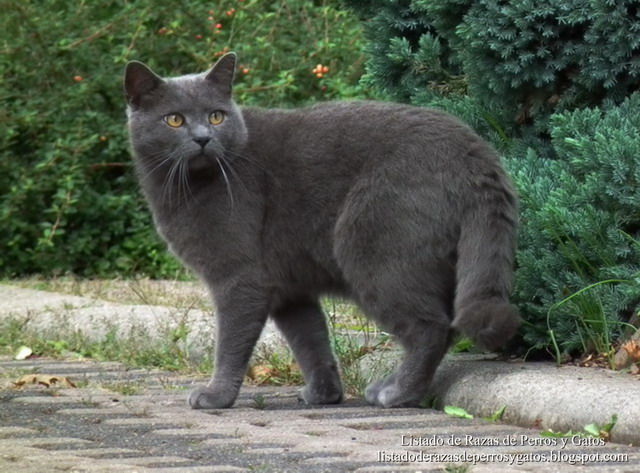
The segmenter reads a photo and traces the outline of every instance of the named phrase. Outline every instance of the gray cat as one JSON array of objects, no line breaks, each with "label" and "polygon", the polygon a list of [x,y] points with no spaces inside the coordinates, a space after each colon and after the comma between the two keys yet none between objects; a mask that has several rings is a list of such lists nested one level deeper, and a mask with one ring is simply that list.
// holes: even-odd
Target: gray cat
[{"label": "gray cat", "polygon": [[300,395],[309,404],[339,403],[344,396],[338,366],[330,347],[328,329],[318,299],[326,293],[350,298],[370,317],[397,337],[405,351],[404,359],[393,374],[368,386],[364,394],[368,402],[386,407],[417,405],[426,395],[434,373],[450,343],[454,329],[473,338],[480,347],[490,349],[502,345],[516,332],[520,321],[517,309],[509,305],[517,219],[517,198],[494,150],[467,127],[443,112],[403,105],[373,102],[335,102],[299,110],[239,109],[231,97],[236,58],[234,53],[223,56],[208,73],[163,79],[137,61],[126,66],[124,85],[128,103],[129,130],[137,173],[158,229],[174,253],[207,284],[217,309],[217,338],[214,374],[209,384],[190,393],[191,408],[227,408],[236,401],[252,351],[268,317],[272,318],[287,340],[301,368],[306,384]]}]

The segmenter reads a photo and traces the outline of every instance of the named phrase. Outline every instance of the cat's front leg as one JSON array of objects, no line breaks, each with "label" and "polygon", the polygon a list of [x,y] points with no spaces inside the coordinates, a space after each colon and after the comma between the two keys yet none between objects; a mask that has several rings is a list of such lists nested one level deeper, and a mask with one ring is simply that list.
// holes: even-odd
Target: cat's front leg
[{"label": "cat's front leg", "polygon": [[343,398],[343,390],[340,378],[337,362],[331,350],[326,318],[318,302],[314,300],[300,300],[285,304],[273,311],[272,316],[277,326],[285,337],[293,352],[305,378],[306,385],[300,393],[303,400],[308,404],[332,404],[341,402]]},{"label": "cat's front leg", "polygon": [[244,284],[231,290],[226,290],[223,296],[215,297],[217,309],[216,319],[217,325],[217,332],[214,373],[210,382],[207,386],[199,387],[191,392],[188,401],[190,406],[194,409],[215,409],[232,407],[239,393],[251,354],[265,324],[268,315],[270,303],[267,291]]}]

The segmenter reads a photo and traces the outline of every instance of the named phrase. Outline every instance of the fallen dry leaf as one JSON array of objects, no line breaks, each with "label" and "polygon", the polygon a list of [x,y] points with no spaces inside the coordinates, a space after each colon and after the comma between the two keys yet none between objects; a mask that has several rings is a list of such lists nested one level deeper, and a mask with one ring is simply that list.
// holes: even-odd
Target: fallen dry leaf
[{"label": "fallen dry leaf", "polygon": [[300,373],[300,369],[297,363],[293,362],[282,367],[276,368],[269,364],[260,364],[251,366],[246,374],[251,381],[253,383],[257,385],[274,384],[281,384],[281,379],[290,377],[291,376]]},{"label": "fallen dry leaf", "polygon": [[57,385],[61,387],[73,388],[77,387],[75,383],[68,378],[63,376],[58,376],[42,374],[32,374],[23,376],[18,380],[13,382],[14,385],[19,388],[29,384],[38,384],[48,388]]},{"label": "fallen dry leaf", "polygon": [[586,355],[579,359],[573,361],[573,364],[583,367],[600,367],[605,368],[609,366],[608,354],[602,353],[603,354],[593,353]]},{"label": "fallen dry leaf", "polygon": [[250,368],[248,375],[251,380],[255,383],[259,385],[265,383],[273,376],[274,372],[273,368],[267,365],[255,365]]},{"label": "fallen dry leaf", "polygon": [[640,344],[636,340],[632,339],[621,346],[635,362],[640,361]]}]

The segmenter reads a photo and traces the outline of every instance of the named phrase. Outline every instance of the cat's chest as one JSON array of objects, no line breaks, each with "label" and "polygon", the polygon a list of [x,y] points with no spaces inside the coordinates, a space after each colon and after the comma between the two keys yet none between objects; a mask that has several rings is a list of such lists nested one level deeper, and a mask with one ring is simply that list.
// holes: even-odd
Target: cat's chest
[{"label": "cat's chest", "polygon": [[210,272],[212,267],[227,272],[239,261],[258,261],[259,236],[260,206],[255,201],[249,206],[240,198],[231,199],[228,194],[221,196],[209,194],[195,197],[188,201],[176,206],[152,205],[154,219],[159,232],[168,244],[172,252],[198,273]]}]

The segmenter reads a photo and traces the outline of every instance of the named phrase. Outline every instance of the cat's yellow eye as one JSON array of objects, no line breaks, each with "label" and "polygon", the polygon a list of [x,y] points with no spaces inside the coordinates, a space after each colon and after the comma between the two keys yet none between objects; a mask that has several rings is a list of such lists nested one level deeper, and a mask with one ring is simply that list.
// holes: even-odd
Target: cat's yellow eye
[{"label": "cat's yellow eye", "polygon": [[218,125],[222,123],[224,119],[224,112],[220,111],[213,111],[209,116],[209,122],[213,125]]},{"label": "cat's yellow eye", "polygon": [[184,117],[181,115],[177,113],[173,113],[165,116],[164,115],[164,120],[168,125],[172,127],[177,128],[183,125],[184,121]]}]

